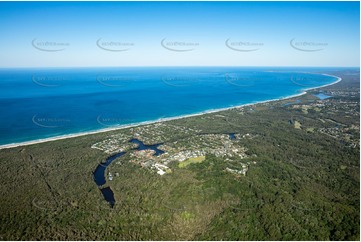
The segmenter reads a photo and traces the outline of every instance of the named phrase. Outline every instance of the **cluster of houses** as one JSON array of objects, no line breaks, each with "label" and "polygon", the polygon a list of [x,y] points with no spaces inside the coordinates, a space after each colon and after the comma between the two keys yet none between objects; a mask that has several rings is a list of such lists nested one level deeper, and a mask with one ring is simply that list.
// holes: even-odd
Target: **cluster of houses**
[{"label": "cluster of houses", "polygon": [[184,136],[190,135],[201,132],[202,131],[186,127],[174,125],[166,123],[156,123],[148,125],[142,126],[141,126],[129,129],[132,134],[133,132],[133,136],[140,139],[146,144],[150,144],[161,143],[165,141],[169,135],[169,133],[172,133],[172,135],[177,136],[177,135]]},{"label": "cluster of houses", "polygon": [[[233,174],[242,175],[246,176],[247,173],[249,169],[249,163],[250,165],[249,161],[247,164],[241,163],[241,167],[243,168],[239,169],[232,169],[227,167],[225,170],[228,172],[232,173]],[[253,161],[253,164],[256,164],[256,161]]]},{"label": "cluster of houses", "polygon": [[[136,127],[129,130],[130,132],[113,135],[109,138],[100,142],[93,144],[92,148],[101,150],[108,154],[113,154],[122,151],[129,151],[130,161],[140,165],[141,166],[156,171],[156,174],[163,175],[172,171],[167,165],[171,162],[182,162],[188,159],[204,156],[207,154],[212,154],[218,157],[238,157],[242,159],[247,157],[245,148],[240,146],[236,141],[242,138],[250,138],[251,134],[232,134],[231,138],[229,134],[208,134],[198,135],[196,130],[191,129],[179,126],[160,123]],[[164,140],[168,135],[164,135],[170,130],[176,133],[188,134],[186,138],[171,142],[167,142],[158,147],[165,152],[157,156],[154,155],[155,151],[149,149],[143,150],[132,150],[134,144],[128,141],[134,137],[145,143],[152,144],[157,143]],[[114,176],[110,172],[107,179],[112,180]]]},{"label": "cluster of houses", "polygon": [[113,135],[109,138],[105,140],[96,143],[91,146],[91,148],[97,149],[102,151],[108,154],[113,154],[119,152],[121,152],[128,149],[132,146],[132,144],[128,142],[132,137],[132,136],[124,134],[116,134],[118,135]]},{"label": "cluster of houses", "polygon": [[238,170],[236,169],[232,169],[227,167],[226,170],[226,171],[234,174],[238,174],[243,175],[245,176],[248,170],[248,165],[242,164],[242,169]]}]

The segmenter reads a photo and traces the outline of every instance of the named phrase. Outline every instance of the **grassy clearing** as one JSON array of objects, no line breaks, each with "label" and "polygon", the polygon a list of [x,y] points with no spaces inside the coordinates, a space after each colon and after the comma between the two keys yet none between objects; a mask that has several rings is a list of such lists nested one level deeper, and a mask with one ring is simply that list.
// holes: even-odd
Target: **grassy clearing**
[{"label": "grassy clearing", "polygon": [[179,163],[178,166],[179,168],[183,168],[189,165],[189,164],[196,163],[200,163],[205,160],[205,156],[200,156],[198,157],[190,158],[184,161]]},{"label": "grassy clearing", "polygon": [[294,128],[299,129],[301,129],[301,123],[297,121],[295,121],[294,124]]}]

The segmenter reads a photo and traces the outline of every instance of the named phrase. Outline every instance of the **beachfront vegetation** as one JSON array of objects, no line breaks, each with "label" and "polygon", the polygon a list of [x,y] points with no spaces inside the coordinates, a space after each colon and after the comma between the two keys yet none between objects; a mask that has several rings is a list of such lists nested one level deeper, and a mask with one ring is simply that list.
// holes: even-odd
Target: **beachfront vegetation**
[{"label": "beachfront vegetation", "polygon": [[[135,129],[127,129],[21,147],[0,150],[1,168],[0,239],[5,240],[234,240],[359,240],[360,215],[359,132],[359,77],[341,75],[344,79],[341,83],[321,89],[334,97],[320,101],[311,92],[301,97],[251,106],[165,122],[169,125],[150,125]],[[165,175],[159,175],[144,164],[148,161],[147,153],[142,156],[131,151],[132,147],[126,143],[118,145],[128,153],[115,160],[107,169],[114,174],[120,174],[105,184],[113,189],[116,205],[111,209],[93,180],[92,171],[118,147],[109,147],[102,141],[118,137],[126,139],[136,136],[140,140],[150,143],[154,141],[163,143],[162,147],[169,152],[169,158],[181,151],[185,154],[205,151],[205,159],[189,158],[182,161],[173,160],[167,164],[170,170]],[[221,145],[238,150],[233,156],[223,155]],[[247,163],[247,174],[243,175],[226,171],[243,169]],[[226,140],[229,133],[236,134],[236,140]]]}]

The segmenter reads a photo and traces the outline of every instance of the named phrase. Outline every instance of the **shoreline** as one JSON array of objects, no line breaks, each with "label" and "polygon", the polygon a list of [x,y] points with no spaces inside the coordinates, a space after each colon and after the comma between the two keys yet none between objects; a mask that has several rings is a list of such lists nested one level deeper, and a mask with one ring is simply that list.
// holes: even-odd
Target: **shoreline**
[{"label": "shoreline", "polygon": [[321,74],[321,75],[338,78],[335,82],[316,87],[301,89],[299,94],[296,94],[284,97],[262,101],[257,101],[250,103],[239,105],[223,108],[206,110],[198,113],[192,114],[182,115],[173,117],[156,119],[158,120],[145,121],[137,123],[122,125],[115,127],[106,128],[92,131],[76,133],[64,135],[57,136],[53,137],[15,143],[6,144],[4,145],[0,145],[0,150],[5,149],[31,145],[59,140],[89,135],[113,131],[135,127],[139,126],[152,124],[174,120],[192,117],[199,116],[206,114],[219,112],[237,108],[249,106],[276,101],[280,101],[304,95],[311,90],[320,88],[336,84],[342,80],[342,78],[333,75],[325,74]]}]

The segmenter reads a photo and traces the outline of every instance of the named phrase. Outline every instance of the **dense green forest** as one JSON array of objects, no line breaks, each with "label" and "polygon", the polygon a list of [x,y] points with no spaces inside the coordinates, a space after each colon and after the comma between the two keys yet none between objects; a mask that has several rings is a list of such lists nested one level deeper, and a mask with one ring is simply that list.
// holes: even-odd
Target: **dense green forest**
[{"label": "dense green forest", "polygon": [[[312,95],[320,90],[313,90],[298,98],[302,102],[286,106],[297,98],[246,107],[242,112],[236,109],[170,121],[172,125],[192,128],[199,131],[191,135],[213,134],[252,134],[251,138],[235,139],[237,144],[246,148],[248,156],[242,159],[235,157],[227,159],[207,153],[204,161],[180,168],[176,162],[169,163],[172,172],[162,176],[131,162],[129,153],[117,159],[107,168],[119,175],[105,185],[112,188],[117,203],[111,209],[93,180],[93,170],[110,155],[96,149],[92,149],[91,145],[112,135],[122,133],[131,135],[130,129],[120,130],[20,147],[0,150],[1,191],[0,210],[0,239],[5,240],[303,240],[360,240],[360,205],[359,92],[359,77],[348,75],[342,72],[329,73],[341,76],[344,81],[321,89],[333,97],[320,101]],[[165,144],[176,141],[180,146],[190,135],[170,133],[164,140]],[[239,168],[245,162],[250,163],[246,176],[226,172],[226,167]]]}]

